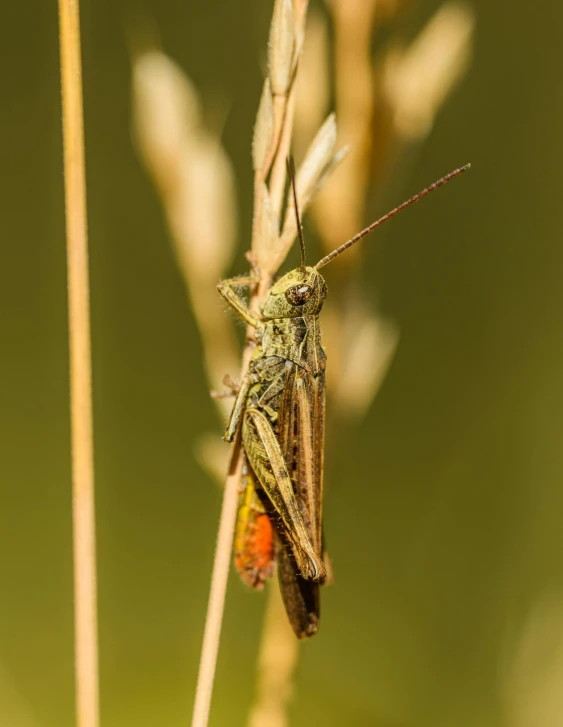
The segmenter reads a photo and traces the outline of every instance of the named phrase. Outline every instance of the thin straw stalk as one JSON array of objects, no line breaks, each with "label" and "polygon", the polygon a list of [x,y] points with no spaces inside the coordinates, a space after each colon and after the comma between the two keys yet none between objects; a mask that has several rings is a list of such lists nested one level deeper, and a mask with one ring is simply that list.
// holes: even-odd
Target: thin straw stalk
[{"label": "thin straw stalk", "polygon": [[74,586],[76,710],[78,727],[99,727],[95,533],[93,445],[88,256],[82,92],[79,6],[79,0],[59,0],[61,74],[68,280],[71,427],[72,451]]},{"label": "thin straw stalk", "polygon": [[[277,0],[274,10],[272,37],[277,39],[270,47],[270,83],[275,79],[281,84],[287,75],[287,86],[282,88],[273,100],[273,123],[260,126],[261,133],[268,134],[270,138],[259,140],[254,149],[268,149],[265,154],[257,153],[255,161],[260,161],[255,171],[255,188],[253,230],[250,260],[260,262],[260,278],[250,296],[250,308],[256,310],[261,300],[266,296],[274,270],[271,253],[268,259],[264,257],[265,242],[259,221],[263,219],[265,181],[271,168],[276,191],[276,216],[278,220],[285,175],[285,161],[289,153],[290,135],[293,119],[293,106],[291,102],[295,72],[294,68],[289,71],[289,64],[296,62],[292,44],[282,37],[278,38],[276,24],[284,21],[284,11],[291,12],[291,4],[287,5],[287,0]],[[225,600],[237,508],[238,490],[243,462],[243,453],[239,436],[233,445],[228,476],[225,488],[219,527],[202,648],[192,723],[192,727],[206,727],[208,723]],[[249,364],[252,348],[246,345],[239,381],[243,380]],[[303,12],[295,33],[296,37],[302,36],[307,3],[303,3]],[[293,32],[286,23],[282,32]],[[253,331],[249,329],[249,341],[252,337]],[[284,50],[276,52],[278,45]],[[264,110],[263,99],[260,105]],[[266,87],[264,93],[270,93]]]},{"label": "thin straw stalk", "polygon": [[[224,491],[215,552],[201,654],[192,720],[192,727],[206,727],[208,724],[223,617],[238,503],[239,488],[243,464],[243,452],[239,434],[232,446],[229,469]],[[248,345],[244,352],[241,374],[241,380],[247,372],[252,350]],[[264,296],[267,286],[263,284],[258,287],[251,298],[253,302]]]}]

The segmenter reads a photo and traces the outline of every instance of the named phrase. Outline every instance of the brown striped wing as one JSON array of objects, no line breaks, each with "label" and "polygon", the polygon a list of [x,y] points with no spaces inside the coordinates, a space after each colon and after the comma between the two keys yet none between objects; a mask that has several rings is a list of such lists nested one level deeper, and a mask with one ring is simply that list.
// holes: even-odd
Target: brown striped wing
[{"label": "brown striped wing", "polygon": [[[297,365],[288,366],[287,379],[279,411],[278,435],[282,451],[289,470],[296,498],[299,504],[301,515],[316,551],[322,554],[322,509],[325,413],[325,381],[324,372],[314,375]],[[283,531],[277,533],[277,552],[278,574],[281,592],[291,625],[299,638],[308,638],[317,632],[320,613],[319,583],[303,579],[291,550],[287,536]]]}]

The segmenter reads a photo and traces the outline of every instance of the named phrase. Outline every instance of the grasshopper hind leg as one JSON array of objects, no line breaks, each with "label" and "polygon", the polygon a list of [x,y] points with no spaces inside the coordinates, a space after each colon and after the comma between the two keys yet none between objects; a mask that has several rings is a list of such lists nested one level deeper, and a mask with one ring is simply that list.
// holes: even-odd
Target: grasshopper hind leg
[{"label": "grasshopper hind leg", "polygon": [[303,577],[313,581],[323,581],[326,577],[326,570],[321,558],[314,548],[302,518],[293,488],[291,479],[278,442],[267,418],[257,409],[247,409],[244,414],[242,432],[244,447],[251,466],[256,474],[262,488],[270,500],[276,512],[280,516],[286,531],[291,540],[291,546],[296,562]]}]

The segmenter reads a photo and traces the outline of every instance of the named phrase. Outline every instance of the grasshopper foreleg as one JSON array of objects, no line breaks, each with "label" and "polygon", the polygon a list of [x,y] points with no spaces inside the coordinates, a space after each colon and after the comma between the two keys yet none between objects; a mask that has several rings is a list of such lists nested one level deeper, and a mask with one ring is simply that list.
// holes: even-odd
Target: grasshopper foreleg
[{"label": "grasshopper foreleg", "polygon": [[237,293],[236,288],[241,287],[251,287],[257,283],[257,278],[254,276],[242,276],[221,281],[217,286],[217,290],[226,301],[246,323],[255,328],[260,327],[260,320],[249,308],[245,300]]}]

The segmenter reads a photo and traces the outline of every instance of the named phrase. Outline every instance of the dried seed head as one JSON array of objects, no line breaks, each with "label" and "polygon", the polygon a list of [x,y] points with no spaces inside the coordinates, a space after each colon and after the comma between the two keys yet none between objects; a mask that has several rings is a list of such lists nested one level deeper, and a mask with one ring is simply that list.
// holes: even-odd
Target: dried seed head
[{"label": "dried seed head", "polygon": [[301,205],[308,203],[324,170],[328,166],[332,159],[337,136],[337,130],[335,116],[332,112],[324,122],[311,144],[301,165],[296,180]]},{"label": "dried seed head", "polygon": [[230,163],[225,153],[214,138],[201,133],[184,145],[177,157],[176,182],[167,199],[167,211],[177,253],[181,267],[193,286],[214,285],[223,274],[231,259],[236,235],[236,222],[235,185]]},{"label": "dried seed head", "polygon": [[372,314],[364,320],[359,328],[352,344],[346,351],[346,357],[343,368],[343,379],[351,384],[346,390],[343,386],[339,392],[342,408],[358,419],[363,416],[373,401],[386,375],[394,355],[398,342],[399,337],[398,330],[389,322]]},{"label": "dried seed head", "polygon": [[212,284],[222,275],[232,256],[236,231],[236,210],[233,175],[230,163],[218,140],[203,127],[201,120],[201,104],[197,93],[191,82],[175,63],[162,53],[152,51],[134,58],[133,79],[134,123],[137,142],[145,162],[155,179],[164,203],[180,266],[185,277],[191,286],[203,285],[205,280]]},{"label": "dried seed head", "polygon": [[158,177],[166,173],[166,169],[174,163],[174,158],[186,135],[201,125],[201,108],[198,95],[193,85],[177,64],[164,54],[157,51],[151,51],[136,56],[133,61],[133,110],[136,140],[145,162]]},{"label": "dried seed head", "polygon": [[[330,173],[346,154],[347,149],[342,150],[335,154],[334,149],[337,136],[337,128],[334,114],[330,114],[312,142],[296,175],[296,181],[297,197],[300,213],[306,210],[315,194],[322,186]],[[283,232],[284,245],[288,240],[292,241],[297,231],[295,217],[289,199],[288,201]]]},{"label": "dried seed head", "polygon": [[264,183],[261,194],[262,206],[258,223],[258,229],[259,233],[254,250],[255,252],[258,268],[264,271],[269,271],[274,252],[278,246],[279,238],[279,222],[272,204],[267,187]]},{"label": "dried seed head", "polygon": [[384,89],[394,115],[395,130],[402,137],[415,140],[422,138],[431,130],[436,114],[455,85],[460,80],[468,64],[475,20],[473,11],[466,5],[453,0],[443,5],[408,49],[401,53],[396,50],[389,55],[384,78]]},{"label": "dried seed head", "polygon": [[270,150],[273,143],[274,131],[274,108],[270,81],[268,77],[264,83],[263,91],[261,97],[256,119],[252,144],[252,151],[253,167],[254,171],[262,170],[266,162],[267,155]]},{"label": "dried seed head", "polygon": [[323,190],[325,184],[336,168],[347,156],[351,150],[351,146],[344,146],[336,152],[333,155],[330,161],[319,178],[311,197],[313,199],[317,191],[320,192]]},{"label": "dried seed head", "polygon": [[271,89],[273,94],[282,96],[286,94],[289,88],[294,68],[294,52],[296,43],[295,28],[295,23],[292,0],[276,0],[275,4],[270,32],[269,47],[269,74],[271,82]]},{"label": "dried seed head", "polygon": [[295,70],[304,46],[306,21],[309,2],[309,0],[293,0],[293,6],[295,25],[295,34],[296,38],[295,42],[294,57],[293,61]]},{"label": "dried seed head", "polygon": [[335,406],[344,414],[351,417],[359,418],[367,411],[377,393],[387,373],[399,340],[399,332],[396,326],[376,313],[356,303],[337,310],[329,304],[324,312],[326,323],[324,330],[333,363],[329,372],[331,377],[328,383],[334,399]]},{"label": "dried seed head", "polygon": [[309,3],[309,0],[293,0],[293,5],[296,22],[296,27],[305,26],[305,21]]}]

